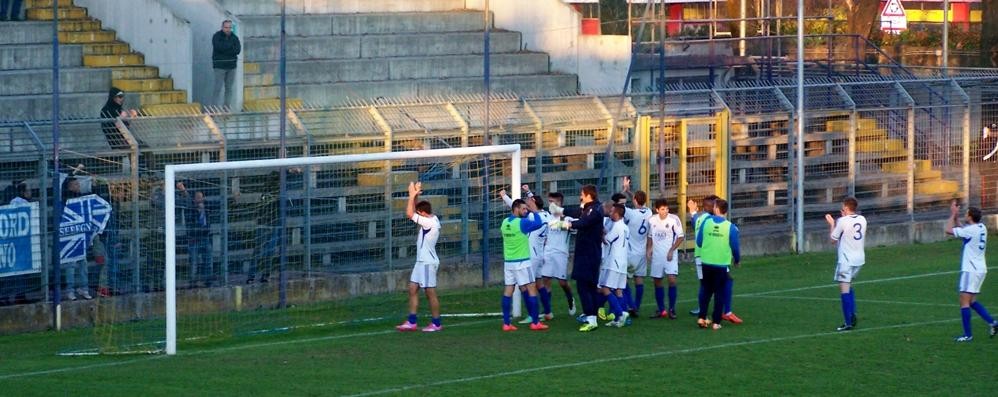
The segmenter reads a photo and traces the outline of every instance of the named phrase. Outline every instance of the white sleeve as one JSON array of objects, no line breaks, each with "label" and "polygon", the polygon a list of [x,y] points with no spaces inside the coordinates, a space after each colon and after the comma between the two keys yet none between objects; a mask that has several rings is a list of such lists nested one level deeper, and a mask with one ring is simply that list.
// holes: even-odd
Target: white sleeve
[{"label": "white sleeve", "polygon": [[501,195],[501,196],[505,206],[511,208],[514,200],[508,195],[504,194]]},{"label": "white sleeve", "polygon": [[952,228],[954,237],[959,238],[972,238],[975,236],[971,236],[969,232],[966,231],[967,227],[954,227],[953,230]]},{"label": "white sleeve", "polygon": [[675,225],[676,229],[675,231],[677,238],[682,237],[684,238],[683,222],[680,220],[678,216],[675,219]]},{"label": "white sleeve", "polygon": [[419,225],[424,229],[430,229],[435,226],[435,222],[430,218],[422,216],[418,214],[413,214],[411,220]]},{"label": "white sleeve", "polygon": [[835,226],[831,233],[830,234],[830,238],[833,240],[837,241],[842,237],[843,231],[843,226],[842,218],[839,218],[836,222]]}]

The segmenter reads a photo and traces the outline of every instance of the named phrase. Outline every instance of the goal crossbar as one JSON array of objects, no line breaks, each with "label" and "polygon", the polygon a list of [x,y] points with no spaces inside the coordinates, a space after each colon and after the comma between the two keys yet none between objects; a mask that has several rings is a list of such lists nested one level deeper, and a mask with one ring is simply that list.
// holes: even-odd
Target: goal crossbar
[{"label": "goal crossbar", "polygon": [[228,170],[319,165],[368,161],[383,161],[495,154],[509,154],[511,158],[511,192],[514,198],[518,198],[521,175],[521,150],[519,144],[500,145],[394,152],[308,157],[205,163],[181,164],[170,164],[165,166],[164,174],[165,240],[165,263],[166,323],[165,354],[170,355],[176,354],[177,327],[176,292],[176,236],[175,213],[176,174],[203,171],[223,171]]}]

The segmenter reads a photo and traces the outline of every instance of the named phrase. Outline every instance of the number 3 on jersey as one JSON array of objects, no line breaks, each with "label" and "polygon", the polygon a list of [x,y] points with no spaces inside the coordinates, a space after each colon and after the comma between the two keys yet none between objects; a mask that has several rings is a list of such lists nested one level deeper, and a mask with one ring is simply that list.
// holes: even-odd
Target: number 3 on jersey
[{"label": "number 3 on jersey", "polygon": [[863,236],[862,225],[857,223],[853,225],[854,229],[855,229],[854,240],[859,240],[863,239]]}]

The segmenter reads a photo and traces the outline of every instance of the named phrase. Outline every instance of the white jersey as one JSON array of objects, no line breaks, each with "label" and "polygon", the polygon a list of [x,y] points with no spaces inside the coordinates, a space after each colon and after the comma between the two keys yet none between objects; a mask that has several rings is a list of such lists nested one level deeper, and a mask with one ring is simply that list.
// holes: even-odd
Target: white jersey
[{"label": "white jersey", "polygon": [[861,215],[854,214],[840,217],[836,222],[836,227],[832,230],[830,238],[838,242],[838,264],[853,266],[861,266],[865,264],[865,252],[864,248],[867,229],[867,220]]},{"label": "white jersey", "polygon": [[650,232],[649,237],[652,241],[652,262],[665,262],[670,249],[680,237],[684,237],[683,225],[681,220],[677,215],[669,213],[664,220],[658,214],[647,219],[650,226]]},{"label": "white jersey", "polygon": [[626,225],[621,221],[611,222],[611,226],[609,231],[604,238],[603,246],[606,253],[602,267],[616,272],[626,274],[627,270],[627,257],[629,250],[629,231]]},{"label": "white jersey", "polygon": [[533,258],[542,257],[549,230],[548,223],[553,219],[551,214],[545,210],[541,210],[534,215],[538,217],[542,223],[542,227],[528,234],[528,239],[531,250],[531,257]]},{"label": "white jersey", "polygon": [[417,237],[417,249],[416,264],[421,264],[425,265],[432,264],[439,264],[440,262],[435,250],[435,246],[440,235],[441,226],[438,218],[434,215],[427,217],[422,216],[417,213],[412,216],[411,220],[419,225],[421,229]]},{"label": "white jersey", "polygon": [[[544,253],[545,257],[552,255],[563,255],[567,256],[569,252],[570,230],[551,228],[549,226],[548,230],[547,237],[544,247]],[[572,222],[576,219],[569,217],[564,217],[562,221]]]},{"label": "white jersey", "polygon": [[645,255],[646,243],[646,239],[648,238],[649,228],[647,221],[653,214],[649,208],[644,207],[636,209],[625,208],[624,223],[629,227],[630,237],[630,256],[641,256]]},{"label": "white jersey", "polygon": [[961,271],[973,273],[986,273],[987,269],[985,255],[987,236],[987,228],[981,223],[952,228],[954,236],[962,239],[963,243],[961,263]]}]

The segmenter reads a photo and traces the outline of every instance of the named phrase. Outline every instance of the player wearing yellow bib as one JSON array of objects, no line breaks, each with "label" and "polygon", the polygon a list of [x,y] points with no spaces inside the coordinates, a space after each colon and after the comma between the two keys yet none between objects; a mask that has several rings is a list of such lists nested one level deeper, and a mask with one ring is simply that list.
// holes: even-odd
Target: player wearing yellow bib
[{"label": "player wearing yellow bib", "polygon": [[[715,215],[710,215],[696,232],[696,244],[701,247],[701,257],[703,276],[704,295],[700,302],[700,312],[697,324],[702,328],[710,327],[713,322],[713,330],[720,329],[725,298],[725,286],[730,265],[739,266],[740,262],[739,228],[723,217],[727,214],[727,201],[718,198],[715,203]],[[707,312],[712,296],[714,300],[714,308],[712,313],[711,320],[707,320]]]},{"label": "player wearing yellow bib", "polygon": [[518,329],[511,324],[512,295],[516,286],[526,294],[525,299],[532,322],[530,326],[530,330],[547,330],[548,326],[539,322],[537,293],[531,260],[531,250],[528,235],[546,225],[537,214],[536,206],[521,199],[516,199],[511,204],[511,215],[502,221],[500,229],[503,240],[504,266],[504,290],[502,299],[503,331],[514,331]]},{"label": "player wearing yellow bib", "polygon": [[973,339],[971,327],[971,309],[977,312],[980,317],[989,325],[989,333],[992,338],[998,333],[998,324],[983,305],[976,301],[976,296],[980,293],[987,271],[985,255],[987,239],[987,229],[981,222],[982,215],[980,209],[973,207],[968,208],[965,214],[966,225],[961,225],[959,219],[959,206],[955,199],[951,204],[951,215],[947,222],[946,233],[962,239],[963,245],[961,259],[961,268],[958,286],[961,315],[964,334],[954,339],[958,342],[969,342]]}]

